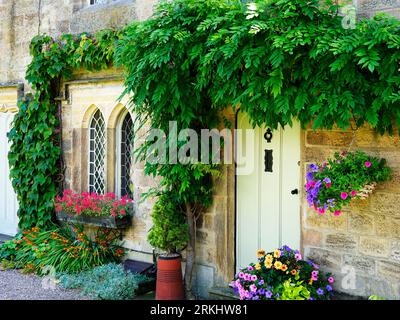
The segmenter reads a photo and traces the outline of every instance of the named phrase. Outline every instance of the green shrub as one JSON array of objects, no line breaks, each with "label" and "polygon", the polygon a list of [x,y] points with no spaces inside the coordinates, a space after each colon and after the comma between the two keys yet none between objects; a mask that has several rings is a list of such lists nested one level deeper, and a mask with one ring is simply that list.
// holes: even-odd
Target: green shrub
[{"label": "green shrub", "polygon": [[171,199],[172,197],[167,193],[161,195],[154,206],[152,212],[153,226],[149,233],[148,239],[151,245],[160,249],[168,253],[176,253],[183,249],[187,244],[189,236],[188,231],[188,226],[185,220],[185,217],[180,209]]},{"label": "green shrub", "polygon": [[59,274],[60,286],[66,289],[78,289],[82,290],[82,294],[97,300],[130,300],[134,298],[140,283],[149,281],[149,278],[138,274],[134,274],[128,271],[125,271],[122,265],[114,264],[110,264],[98,267],[92,269],[92,270],[73,275],[69,274]]},{"label": "green shrub", "polygon": [[77,226],[73,229],[59,229],[54,227],[49,231],[42,231],[38,228],[34,228],[29,231],[24,231],[21,238],[15,239],[6,245],[8,249],[3,250],[16,262],[16,266],[27,272],[35,272],[39,274],[47,267],[53,267],[56,272],[62,272],[75,273],[90,269],[96,266],[102,265],[113,262],[119,262],[124,254],[124,250],[118,245],[118,236],[108,229],[99,228],[93,238],[89,237],[85,232],[83,226]]},{"label": "green shrub", "polygon": [[22,238],[22,234],[18,234],[13,240],[10,240],[5,242],[1,245],[0,246],[0,261],[5,260],[13,261],[14,260],[16,256],[18,243]]}]

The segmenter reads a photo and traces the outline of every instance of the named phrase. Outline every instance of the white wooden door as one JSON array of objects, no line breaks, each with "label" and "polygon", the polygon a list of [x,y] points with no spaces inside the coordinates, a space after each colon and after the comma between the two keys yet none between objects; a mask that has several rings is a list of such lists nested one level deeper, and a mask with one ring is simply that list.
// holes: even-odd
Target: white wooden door
[{"label": "white wooden door", "polygon": [[[296,122],[292,127],[287,126],[283,129],[267,132],[269,128],[262,128],[258,127],[254,129],[254,141],[248,141],[238,138],[237,152],[244,156],[245,161],[254,161],[254,164],[239,162],[237,171],[236,204],[237,213],[236,262],[237,269],[244,267],[250,263],[256,261],[256,250],[261,249],[271,251],[285,244],[296,249],[300,249],[300,201],[299,197],[300,183],[300,124]],[[248,130],[253,129],[246,114],[240,112],[238,116],[238,130]],[[239,167],[244,165],[255,168],[248,173]],[[253,145],[248,149],[249,143]],[[248,153],[253,152],[253,156]]]},{"label": "white wooden door", "polygon": [[17,212],[18,208],[17,199],[10,180],[9,177],[10,172],[9,171],[8,159],[9,145],[7,134],[9,131],[14,115],[13,113],[4,113],[0,112],[0,234],[3,234],[12,236],[16,234],[18,230],[18,225]]}]

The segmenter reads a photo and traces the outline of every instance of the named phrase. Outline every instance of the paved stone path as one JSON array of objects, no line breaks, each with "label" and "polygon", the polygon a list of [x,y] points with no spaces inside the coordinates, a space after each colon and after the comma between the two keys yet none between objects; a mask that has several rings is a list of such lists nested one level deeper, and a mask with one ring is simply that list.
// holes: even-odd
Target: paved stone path
[{"label": "paved stone path", "polygon": [[13,270],[14,271],[0,271],[0,300],[87,300],[87,298],[81,296],[80,293],[74,290],[68,290],[62,289],[57,286],[54,290],[44,289],[42,283],[43,279],[33,275],[24,275],[17,271]]}]

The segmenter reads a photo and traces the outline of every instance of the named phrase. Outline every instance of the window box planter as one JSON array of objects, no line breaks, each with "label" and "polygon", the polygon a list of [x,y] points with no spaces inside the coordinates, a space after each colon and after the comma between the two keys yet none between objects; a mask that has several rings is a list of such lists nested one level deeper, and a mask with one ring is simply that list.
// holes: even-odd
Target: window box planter
[{"label": "window box planter", "polygon": [[74,215],[68,214],[64,212],[57,212],[56,217],[59,222],[73,223],[77,223],[85,225],[100,227],[112,229],[124,229],[132,225],[132,218],[130,214],[122,218],[115,217],[109,216],[111,217],[92,217],[80,215]]}]

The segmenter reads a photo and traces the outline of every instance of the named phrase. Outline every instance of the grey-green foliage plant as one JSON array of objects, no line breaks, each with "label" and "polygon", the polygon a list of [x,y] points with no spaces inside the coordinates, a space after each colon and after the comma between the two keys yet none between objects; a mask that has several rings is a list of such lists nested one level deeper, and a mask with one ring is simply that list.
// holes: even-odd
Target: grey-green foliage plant
[{"label": "grey-green foliage plant", "polygon": [[150,281],[148,277],[141,275],[132,273],[124,270],[123,266],[118,264],[107,264],[109,265],[100,266],[88,271],[75,274],[60,274],[59,276],[60,286],[66,289],[80,289],[82,294],[83,295],[96,300],[130,300],[136,298],[136,293],[140,283],[144,283]]},{"label": "grey-green foliage plant", "polygon": [[152,210],[152,214],[153,226],[149,233],[148,239],[151,245],[162,250],[163,251],[168,254],[178,253],[186,247],[189,235],[188,228],[185,217],[178,205],[173,202],[173,198],[171,198],[171,194],[165,193],[160,195]]},{"label": "grey-green foliage plant", "polygon": [[[359,22],[354,29],[344,29],[338,7],[333,1],[305,0],[258,0],[250,5],[238,0],[177,0],[161,2],[151,19],[143,22],[135,22],[127,27],[116,48],[116,64],[125,68],[125,94],[129,94],[131,106],[141,122],[168,132],[170,121],[177,121],[178,130],[189,128],[199,131],[204,128],[214,129],[222,122],[221,111],[230,106],[246,111],[254,125],[267,125],[273,127],[289,125],[297,118],[304,125],[312,123],[314,128],[332,128],[335,123],[341,128],[347,128],[354,124],[359,127],[368,122],[379,131],[392,133],[395,123],[400,124],[400,76],[399,72],[400,52],[400,24],[398,20],[380,16]],[[212,203],[212,175],[219,168],[211,165],[156,164],[146,163],[145,173],[161,177],[161,187],[171,191],[187,217],[190,236],[187,251],[186,285],[189,289],[195,254],[195,221],[204,208]],[[146,150],[149,146],[145,144],[140,153],[145,161]]]}]

